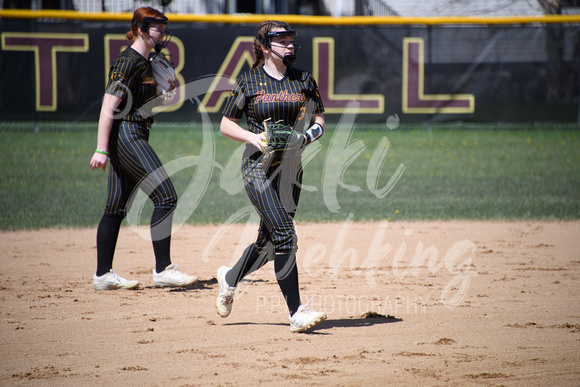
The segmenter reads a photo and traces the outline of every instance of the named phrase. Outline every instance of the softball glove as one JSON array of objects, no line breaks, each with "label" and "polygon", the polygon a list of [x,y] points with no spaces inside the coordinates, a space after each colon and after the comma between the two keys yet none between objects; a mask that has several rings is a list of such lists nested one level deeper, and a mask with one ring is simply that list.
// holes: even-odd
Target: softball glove
[{"label": "softball glove", "polygon": [[176,82],[176,78],[175,71],[172,65],[162,53],[160,53],[151,58],[151,64],[153,73],[157,86],[157,91],[159,95],[164,95],[168,99],[173,98],[175,93],[174,88],[175,87],[170,84],[170,80],[174,85]]},{"label": "softball glove", "polygon": [[277,152],[289,151],[294,150],[303,146],[305,141],[304,135],[294,130],[291,126],[281,123],[282,122],[272,123],[264,122],[265,127],[266,125],[267,150],[271,150]]}]

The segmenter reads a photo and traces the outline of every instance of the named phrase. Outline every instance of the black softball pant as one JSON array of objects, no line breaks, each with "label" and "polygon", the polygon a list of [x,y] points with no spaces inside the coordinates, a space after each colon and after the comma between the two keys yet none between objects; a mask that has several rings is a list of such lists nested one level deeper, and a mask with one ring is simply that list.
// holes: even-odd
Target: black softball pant
[{"label": "black softball pant", "polygon": [[173,185],[157,155],[149,143],[149,131],[147,123],[120,121],[114,124],[109,140],[110,165],[108,179],[108,192],[105,213],[113,215],[126,216],[130,206],[130,200],[137,187],[143,190],[153,202],[155,208],[171,210],[177,205],[177,195]]},{"label": "black softball pant", "polygon": [[121,224],[131,205],[131,199],[138,188],[142,189],[149,197],[153,201],[154,209],[151,219],[151,234],[156,262],[156,271],[161,273],[171,262],[170,254],[171,232],[173,211],[177,204],[177,195],[173,185],[154,150],[148,142],[149,138],[149,125],[144,122],[139,122],[116,121],[113,126],[109,142],[109,155],[110,161],[108,179],[107,199],[104,214],[99,224],[97,235],[97,275],[103,275],[112,269],[113,259],[117,240]]},{"label": "black softball pant", "polygon": [[274,260],[274,267],[277,280],[285,299],[291,316],[296,312],[301,304],[298,273],[296,262],[297,238],[293,221],[300,194],[302,178],[301,154],[290,154],[283,158],[281,164],[270,168],[265,171],[262,165],[262,157],[255,154],[251,157],[244,157],[242,164],[242,173],[245,188],[249,198],[260,217],[258,236],[256,242],[247,247],[239,260],[226,275],[226,280],[229,285],[235,287],[242,278],[264,266],[270,260]]},{"label": "black softball pant", "polygon": [[256,242],[257,249],[261,251],[270,241],[276,252],[288,252],[297,250],[297,238],[293,221],[300,195],[302,180],[302,170],[300,154],[290,154],[283,158],[282,164],[269,168],[266,172],[262,167],[262,157],[246,157],[242,163],[242,173],[245,189],[250,200],[260,217],[260,222],[258,236]]}]

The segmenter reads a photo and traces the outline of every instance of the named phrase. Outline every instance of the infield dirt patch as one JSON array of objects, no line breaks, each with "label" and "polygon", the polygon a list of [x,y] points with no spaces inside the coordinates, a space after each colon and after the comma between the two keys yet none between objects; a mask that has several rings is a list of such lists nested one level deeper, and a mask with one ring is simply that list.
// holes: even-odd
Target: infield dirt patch
[{"label": "infield dirt patch", "polygon": [[226,230],[216,226],[184,226],[174,232],[172,255],[178,269],[201,278],[198,284],[184,289],[155,289],[152,282],[153,256],[151,244],[129,228],[122,228],[113,269],[124,277],[141,281],[140,289],[94,292],[91,279],[96,267],[95,229],[47,230],[0,233],[3,269],[0,275],[0,385],[101,385],[114,383],[132,386],[293,385],[307,383],[311,385],[578,385],[580,373],[580,222],[449,222],[418,222],[297,224],[300,249],[298,255],[302,299],[328,315],[328,320],[306,333],[290,334],[287,312],[270,263],[238,286],[231,316],[222,320],[214,310],[217,293],[216,270],[222,265],[231,265],[255,235],[255,225],[236,225]]}]

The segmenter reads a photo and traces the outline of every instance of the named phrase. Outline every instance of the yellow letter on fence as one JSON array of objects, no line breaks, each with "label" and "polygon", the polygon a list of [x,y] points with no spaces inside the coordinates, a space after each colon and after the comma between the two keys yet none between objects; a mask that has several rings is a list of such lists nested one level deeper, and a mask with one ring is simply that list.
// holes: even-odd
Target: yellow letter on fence
[{"label": "yellow letter on fence", "polygon": [[[2,35],[2,50],[19,51],[34,51],[35,77],[36,101],[36,111],[57,111],[57,69],[56,52],[87,52],[89,47],[88,40],[88,34],[64,33],[18,33],[4,32]],[[9,76],[7,73],[2,76]]]},{"label": "yellow letter on fence", "polygon": [[445,113],[451,114],[466,113],[473,113],[475,105],[475,97],[471,94],[458,94],[454,95],[446,94],[436,94],[424,95],[424,42],[422,38],[404,38],[403,43],[403,74],[402,97],[402,112],[409,114],[422,114]]}]

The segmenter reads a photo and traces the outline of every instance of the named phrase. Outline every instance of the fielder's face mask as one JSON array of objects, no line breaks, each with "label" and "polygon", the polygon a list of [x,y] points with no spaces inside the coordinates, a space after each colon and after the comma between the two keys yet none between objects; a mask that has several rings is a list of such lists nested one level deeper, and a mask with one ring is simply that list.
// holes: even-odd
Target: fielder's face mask
[{"label": "fielder's face mask", "polygon": [[[279,22],[284,30],[278,31],[267,32],[264,37],[261,37],[257,28],[256,33],[256,38],[265,46],[270,50],[272,46],[271,38],[281,36],[297,36],[297,31],[293,30],[285,23]],[[296,61],[296,52],[300,47],[300,46],[293,44],[294,52],[290,54],[284,55],[283,57],[274,51],[271,52],[282,59],[285,66],[293,66]]]},{"label": "fielder's face mask", "polygon": [[[150,17],[143,17],[143,23],[140,23],[135,17],[132,22],[145,33],[149,33],[151,24],[158,24],[167,25],[168,21],[167,17],[164,16],[160,18]],[[163,31],[153,30],[158,32],[164,36],[162,41],[153,40],[155,41],[155,45],[154,50],[158,53],[164,48],[168,45],[169,41],[171,40],[172,34],[166,30]]]}]

